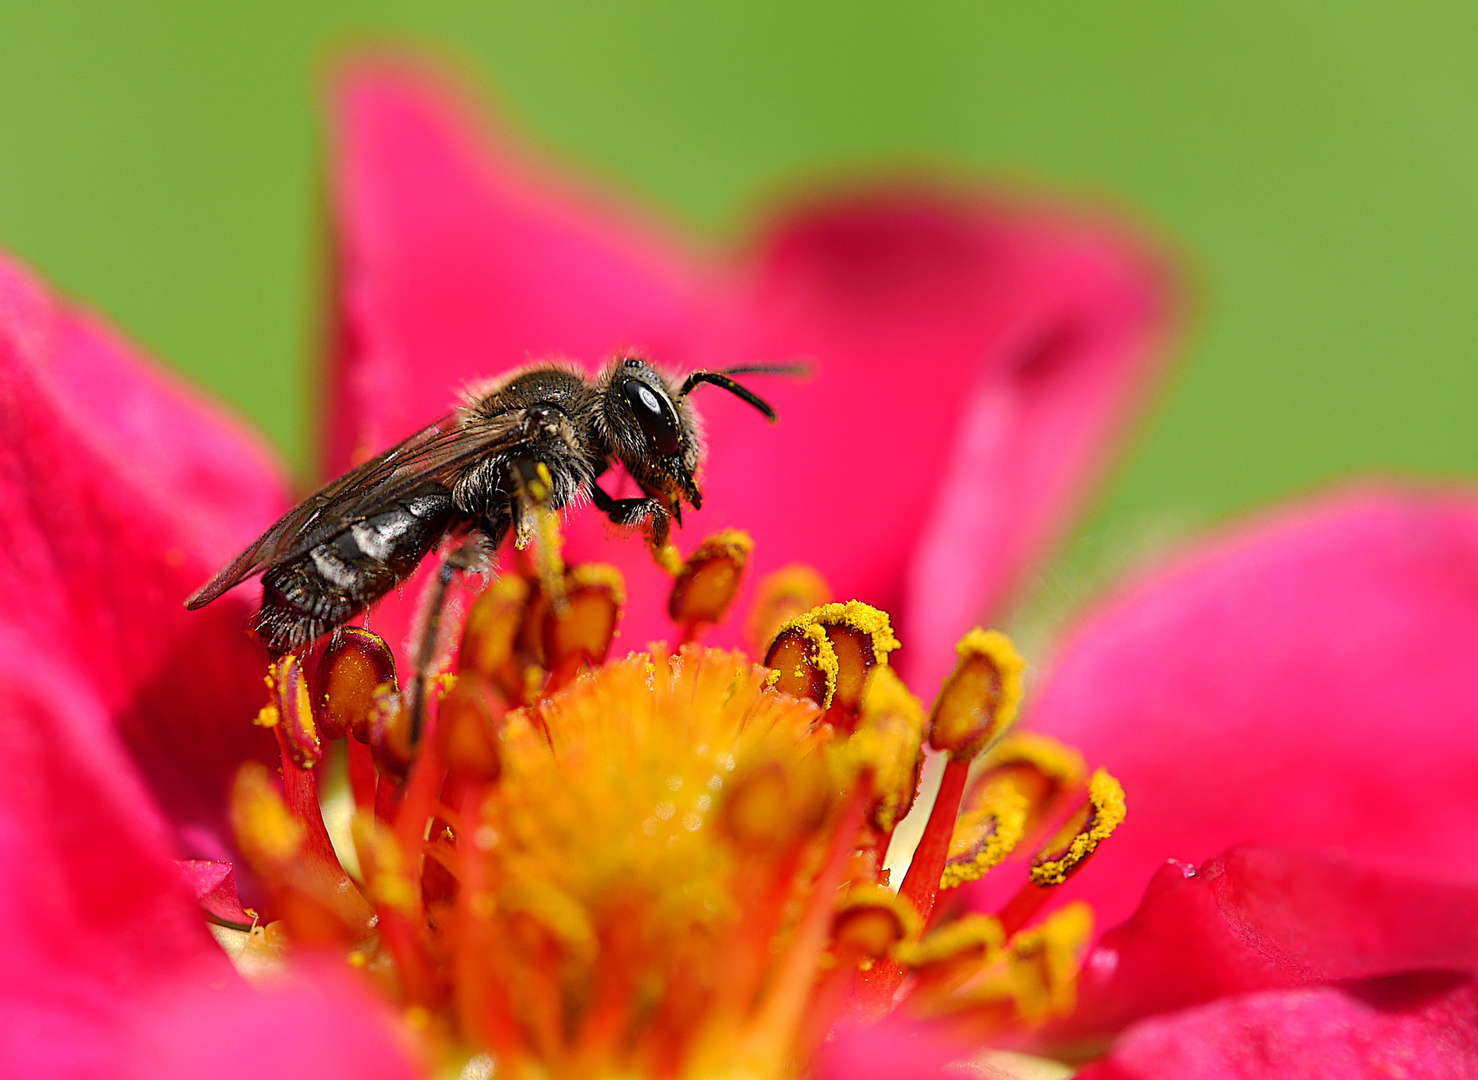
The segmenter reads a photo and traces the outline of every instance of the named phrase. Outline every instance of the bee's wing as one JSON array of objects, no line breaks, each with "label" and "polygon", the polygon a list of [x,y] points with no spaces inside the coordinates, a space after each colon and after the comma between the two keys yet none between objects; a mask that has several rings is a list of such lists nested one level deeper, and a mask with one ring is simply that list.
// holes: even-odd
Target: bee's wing
[{"label": "bee's wing", "polygon": [[287,513],[186,601],[187,609],[198,609],[254,574],[270,566],[292,560],[365,517],[378,512],[427,481],[449,479],[472,460],[515,443],[519,428],[512,418],[480,418],[474,431],[462,425],[454,413],[441,419],[335,479]]}]

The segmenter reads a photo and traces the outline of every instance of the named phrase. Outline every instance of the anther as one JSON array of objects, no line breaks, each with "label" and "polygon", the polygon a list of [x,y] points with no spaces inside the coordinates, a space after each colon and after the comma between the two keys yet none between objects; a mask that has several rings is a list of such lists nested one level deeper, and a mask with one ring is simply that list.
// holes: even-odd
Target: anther
[{"label": "anther", "polygon": [[447,767],[452,774],[487,783],[496,780],[502,769],[496,727],[506,711],[505,699],[488,679],[474,671],[465,671],[439,706],[436,736],[441,741]]},{"label": "anther", "polygon": [[[829,723],[849,732],[855,722],[871,669],[887,663],[888,656],[899,645],[885,613],[855,600],[823,605],[785,622],[766,656],[766,665],[781,672],[775,687],[798,696],[807,696],[821,704]],[[821,678],[825,680],[826,692],[821,698],[813,693]],[[816,630],[825,636],[825,647],[821,646]],[[808,659],[815,670],[807,670]]]},{"label": "anther", "polygon": [[947,751],[953,758],[968,760],[1000,736],[1013,721],[1021,696],[1024,664],[1009,639],[998,632],[975,628],[957,646],[959,659],[955,668],[942,687],[931,714],[930,743],[937,750]]},{"label": "anther", "polygon": [[1090,778],[1086,801],[1034,858],[1029,879],[1000,912],[999,916],[1009,934],[1026,925],[1049,898],[1053,889],[1079,870],[1103,840],[1109,836],[1125,818],[1126,804],[1122,785],[1102,768]]},{"label": "anther", "polygon": [[[521,703],[526,701],[527,669],[532,665],[537,666],[534,643],[523,640],[537,588],[526,579],[511,574],[493,580],[472,605],[466,621],[458,659],[459,670],[479,673],[501,689],[508,699]],[[543,672],[539,671],[537,681],[542,685]]]},{"label": "anther", "polygon": [[1028,799],[1007,780],[1001,783],[975,787],[967,794],[956,822],[940,884],[941,890],[979,879],[988,871],[1001,863],[1019,843],[1024,833],[1029,807]]},{"label": "anther", "polygon": [[971,760],[1012,722],[1021,695],[1021,677],[1024,665],[1009,640],[1004,635],[975,628],[957,646],[959,659],[955,670],[945,680],[930,717],[930,745],[949,754],[935,802],[900,891],[914,902],[927,921],[942,881]]},{"label": "anther", "polygon": [[545,667],[552,671],[565,671],[573,665],[597,666],[605,661],[625,603],[624,579],[615,568],[605,564],[588,563],[574,566],[565,573],[563,583],[564,607],[549,605],[543,620],[542,649]]},{"label": "anther", "polygon": [[717,818],[723,830],[739,844],[748,847],[770,850],[787,847],[799,838],[811,835],[824,821],[831,802],[826,768],[818,754],[787,765],[773,761],[757,765],[730,784]]},{"label": "anther", "polygon": [[852,888],[838,907],[833,924],[833,950],[836,954],[877,959],[890,955],[897,947],[918,937],[921,929],[919,914],[908,901],[886,889],[875,885],[859,885]]},{"label": "anther", "polygon": [[1039,886],[1060,885],[1079,869],[1096,848],[1122,823],[1126,815],[1125,793],[1119,782],[1102,768],[1090,778],[1086,802],[1053,841],[1046,846],[1033,862],[1031,876],[1033,883]]},{"label": "anther", "polygon": [[723,619],[738,592],[749,557],[753,549],[753,541],[747,533],[732,529],[726,529],[704,540],[687,560],[677,576],[669,597],[669,613],[673,621],[684,629],[690,639],[699,625],[718,622]]},{"label": "anther", "polygon": [[288,653],[270,665],[266,679],[270,694],[269,703],[258,715],[257,723],[277,729],[284,749],[294,764],[303,769],[312,769],[321,758],[322,746],[312,707],[312,699],[300,660],[296,654]]},{"label": "anther", "polygon": [[817,703],[824,711],[830,707],[836,688],[839,664],[835,650],[825,630],[817,624],[791,620],[779,631],[766,654],[764,664],[772,670],[771,687],[799,699],[808,699]]},{"label": "anther", "polygon": [[1078,900],[1052,913],[1038,925],[1014,935],[1008,943],[1004,956],[1008,991],[1022,1020],[1033,1025],[1071,1012],[1075,1004],[1075,979],[1088,945],[1092,938],[1093,916],[1088,905]]},{"label": "anther", "polygon": [[1057,816],[1063,808],[1059,805],[1065,798],[1082,789],[1088,774],[1082,756],[1075,750],[1047,736],[1032,732],[1012,732],[1000,739],[982,755],[965,802],[967,806],[981,793],[994,786],[1010,784],[1026,798],[1029,808],[1024,834],[1029,838],[1035,835],[1044,821]]},{"label": "anther", "polygon": [[867,683],[855,727],[840,749],[854,769],[869,769],[873,777],[874,802],[869,809],[869,822],[883,838],[883,847],[899,820],[908,813],[916,797],[923,760],[921,750],[926,720],[922,708],[891,667],[884,665],[873,669]]},{"label": "anther", "polygon": [[392,652],[380,636],[360,627],[343,627],[335,634],[320,660],[316,673],[314,697],[318,704],[317,718],[325,738],[338,739],[351,730],[360,741],[366,741],[368,717],[376,689],[384,684],[396,685],[396,669]]}]

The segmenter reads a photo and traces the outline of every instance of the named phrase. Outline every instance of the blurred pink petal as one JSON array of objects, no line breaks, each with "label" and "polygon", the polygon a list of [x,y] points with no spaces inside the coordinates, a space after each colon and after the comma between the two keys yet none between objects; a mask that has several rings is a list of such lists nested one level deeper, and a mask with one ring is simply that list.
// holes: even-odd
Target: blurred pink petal
[{"label": "blurred pink petal", "polygon": [[1072,635],[1032,704],[1028,725],[1077,747],[1120,779],[1129,795],[1129,820],[1061,892],[1090,900],[1103,927],[1131,915],[1145,882],[1171,857],[1194,864],[1239,844],[1342,848],[1353,858],[1442,880],[1478,881],[1478,799],[1474,799],[1473,763],[1478,757],[1478,505],[1464,494],[1412,494],[1376,488],[1294,508],[1213,543],[1105,605]]},{"label": "blurred pink petal", "polygon": [[1108,932],[1087,959],[1079,982],[1077,1010],[1049,1032],[1048,1040],[1084,1040],[1113,1034],[1135,1020],[1237,993],[1364,980],[1412,972],[1478,973],[1478,886],[1449,884],[1391,873],[1329,854],[1252,847],[1236,850],[1195,869],[1172,863],[1158,871],[1134,917]]},{"label": "blurred pink petal", "polygon": [[0,648],[13,666],[6,675],[6,724],[0,724],[0,749],[9,777],[0,804],[0,914],[8,939],[0,958],[0,1012],[7,1035],[0,1042],[0,1075],[57,1077],[140,1076],[171,1078],[256,1076],[311,1077],[334,1074],[386,1078],[412,1075],[386,1024],[364,993],[339,976],[315,970],[260,991],[243,983],[210,935],[173,860],[168,826],[144,789],[100,702],[81,690],[87,684],[63,657],[47,656],[10,627],[0,627]]},{"label": "blurred pink petal", "polygon": [[[819,202],[774,226],[758,249],[735,265],[698,257],[630,212],[604,210],[476,124],[427,78],[383,65],[354,68],[340,83],[336,112],[340,311],[328,463],[333,472],[439,416],[464,384],[533,359],[564,354],[593,367],[618,349],[636,347],[675,370],[802,358],[815,362],[811,381],[754,380],[783,416],[773,431],[748,407],[716,390],[703,391],[711,447],[703,510],[690,516],[684,544],[724,526],[747,528],[758,542],[751,580],[787,561],[810,561],[828,575],[838,595],[865,599],[900,612],[916,676],[948,664],[953,639],[1004,593],[1076,506],[1083,482],[1104,462],[1103,447],[1155,368],[1166,314],[1162,279],[1143,254],[1107,229],[1071,225],[1057,213],[1022,215],[972,196],[902,189]],[[625,571],[634,601],[624,623],[625,642],[635,648],[670,631],[660,611],[667,587],[636,539],[608,540],[613,529],[587,509],[570,522],[570,554],[614,562]],[[392,597],[373,617],[375,627],[398,645],[408,617]]]},{"label": "blurred pink petal", "polygon": [[817,1080],[940,1080],[952,1074],[951,1064],[964,1056],[959,1044],[941,1038],[926,1027],[892,1014],[874,1023],[840,1024],[817,1053],[811,1069]]},{"label": "blurred pink petal", "polygon": [[248,596],[241,595],[200,613],[185,613],[182,599],[284,507],[286,497],[275,465],[254,437],[133,354],[112,330],[52,295],[10,259],[0,255],[0,591],[10,598],[2,620],[41,652],[68,664],[69,681],[54,688],[104,710],[150,778],[154,793],[193,841],[199,855],[225,857],[219,840],[224,784],[243,755],[268,751],[272,744],[248,723],[261,699],[261,649],[244,635]]},{"label": "blurred pink petal", "polygon": [[1079,1074],[1081,1080],[1320,1080],[1337,1077],[1341,1080],[1449,1080],[1478,1076],[1478,995],[1472,983],[1425,977],[1348,990],[1330,987],[1250,994],[1147,1020],[1129,1030],[1104,1061]]}]

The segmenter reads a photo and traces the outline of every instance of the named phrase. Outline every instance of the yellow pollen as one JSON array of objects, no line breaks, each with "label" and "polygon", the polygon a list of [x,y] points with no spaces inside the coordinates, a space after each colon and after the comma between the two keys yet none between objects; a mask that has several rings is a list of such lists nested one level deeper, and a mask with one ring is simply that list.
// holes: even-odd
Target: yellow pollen
[{"label": "yellow pollen", "polygon": [[944,890],[978,879],[1005,859],[1020,841],[1025,829],[1029,806],[1028,799],[1007,782],[986,792],[957,819],[940,885]]},{"label": "yellow pollen", "polygon": [[926,723],[925,711],[890,666],[881,666],[872,670],[866,684],[859,722],[839,750],[855,770],[870,769],[876,794],[872,817],[872,824],[884,834],[890,833],[912,804],[916,793],[922,759],[921,751]]},{"label": "yellow pollen", "polygon": [[1061,885],[1082,863],[1123,821],[1126,815],[1126,802],[1123,789],[1119,782],[1104,770],[1099,768],[1090,779],[1087,808],[1082,820],[1070,823],[1069,828],[1073,830],[1070,841],[1065,830],[1058,841],[1050,845],[1030,870],[1032,881],[1039,886]]},{"label": "yellow pollen", "polygon": [[882,957],[917,939],[922,930],[922,921],[917,910],[905,899],[885,888],[872,884],[853,887],[838,907],[834,930],[835,948],[839,951],[852,951],[870,957]]},{"label": "yellow pollen", "polygon": [[931,719],[931,744],[937,749],[949,751],[952,757],[968,760],[1000,736],[1013,722],[1022,696],[1024,664],[1008,637],[996,631],[985,631],[976,627],[957,644],[958,662],[953,672],[946,680],[936,701]]}]

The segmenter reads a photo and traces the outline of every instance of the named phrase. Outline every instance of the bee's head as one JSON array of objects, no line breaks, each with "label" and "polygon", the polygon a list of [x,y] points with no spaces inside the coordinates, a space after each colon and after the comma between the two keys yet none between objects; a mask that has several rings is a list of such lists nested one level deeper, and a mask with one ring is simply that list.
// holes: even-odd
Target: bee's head
[{"label": "bee's head", "polygon": [[679,521],[682,500],[699,509],[702,499],[694,477],[704,454],[699,420],[687,397],[696,386],[707,383],[726,389],[761,411],[773,423],[775,411],[763,400],[729,377],[740,373],[800,374],[801,367],[757,365],[718,372],[700,371],[689,374],[677,387],[641,357],[623,356],[613,361],[601,378],[605,405],[604,416],[610,450],[649,495],[662,501]]},{"label": "bee's head", "polygon": [[603,416],[609,449],[648,495],[658,499],[680,520],[680,507],[683,500],[697,509],[701,504],[701,495],[694,478],[704,453],[698,417],[682,393],[675,390],[669,380],[642,358],[618,357],[604,372],[601,379],[604,403]]}]

